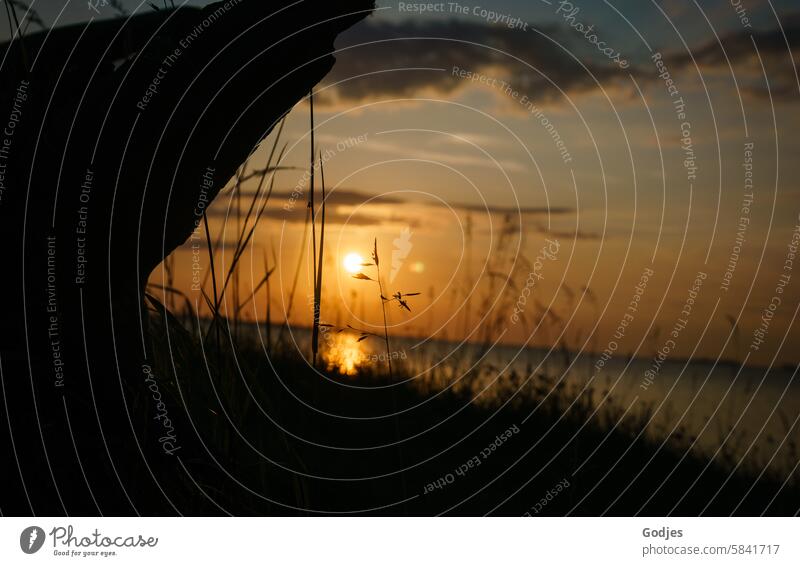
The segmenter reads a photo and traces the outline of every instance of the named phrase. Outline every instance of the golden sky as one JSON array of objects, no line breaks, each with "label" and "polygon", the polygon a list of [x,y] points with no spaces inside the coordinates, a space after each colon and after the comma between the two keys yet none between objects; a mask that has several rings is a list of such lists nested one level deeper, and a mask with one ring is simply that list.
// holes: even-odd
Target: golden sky
[{"label": "golden sky", "polygon": [[[662,13],[641,14],[635,29],[606,13],[596,14],[597,30],[629,56],[627,69],[593,51],[553,6],[526,15],[528,22],[538,16],[543,33],[489,25],[479,17],[422,17],[400,14],[393,4],[341,38],[337,66],[315,95],[316,145],[323,155],[328,194],[322,320],[336,325],[379,326],[380,304],[368,282],[355,280],[343,261],[352,252],[368,259],[376,237],[385,281],[391,291],[417,292],[411,313],[391,308],[393,333],[454,339],[470,335],[481,316],[502,311],[501,303],[517,304],[536,259],[548,240],[559,242],[557,257],[541,262],[521,323],[513,324],[505,312],[503,341],[549,346],[560,333],[571,347],[604,350],[627,320],[619,351],[648,357],[665,344],[678,321],[686,319],[670,348],[671,357],[735,358],[756,364],[796,362],[799,333],[792,323],[800,297],[800,274],[791,270],[792,241],[800,237],[800,202],[797,183],[800,85],[780,31],[794,38],[799,18],[781,11],[781,26],[761,3],[752,8],[753,27],[746,28],[724,2],[707,8],[708,24],[666,2]],[[243,257],[239,294],[244,298],[264,274],[264,256],[279,266],[271,280],[272,319],[280,319],[288,302],[304,229],[309,144],[307,103],[303,102],[288,116],[280,144],[288,143],[273,195],[253,238],[253,253]],[[220,196],[209,214],[213,233],[225,229],[226,241],[236,240],[236,197],[229,191]],[[194,299],[203,300],[191,288],[192,242],[175,254],[174,282]],[[293,324],[309,324],[310,264],[301,264]],[[274,131],[252,158],[247,170],[263,167],[274,140]],[[647,270],[653,270],[630,321],[624,316]],[[264,288],[243,313],[264,320]],[[258,180],[253,179],[242,184],[245,213]],[[753,344],[771,303],[763,344]],[[684,24],[671,32],[663,29],[668,15]],[[232,254],[230,245],[218,253],[219,264]],[[287,212],[293,189],[300,197]],[[540,309],[552,312],[537,325]],[[507,11],[527,9],[508,2]]]}]

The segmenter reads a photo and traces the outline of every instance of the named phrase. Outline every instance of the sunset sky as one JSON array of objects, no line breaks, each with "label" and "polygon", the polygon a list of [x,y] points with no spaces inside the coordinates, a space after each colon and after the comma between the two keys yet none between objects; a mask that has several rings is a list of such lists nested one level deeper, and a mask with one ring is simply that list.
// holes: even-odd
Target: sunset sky
[{"label": "sunset sky", "polygon": [[[669,2],[553,2],[493,1],[491,11],[507,17],[492,26],[478,4],[466,4],[466,15],[446,1],[438,13],[416,14],[386,1],[374,15],[339,38],[336,68],[318,88],[315,107],[317,149],[326,155],[327,214],[325,285],[322,308],[324,323],[378,325],[379,305],[369,283],[353,279],[343,260],[351,252],[368,259],[376,237],[385,281],[389,281],[393,249],[408,248],[388,288],[419,293],[409,314],[393,307],[390,318],[397,334],[426,336],[439,327],[438,337],[462,338],[471,331],[462,312],[480,273],[499,270],[507,277],[516,257],[533,263],[547,239],[560,243],[556,259],[544,261],[532,295],[568,323],[566,333],[572,346],[603,350],[612,338],[646,270],[654,270],[618,350],[651,357],[680,317],[699,272],[706,274],[686,326],[676,338],[672,356],[747,358],[749,363],[770,364],[781,341],[797,344],[800,333],[791,323],[800,299],[800,273],[793,273],[758,351],[749,347],[776,290],[799,222],[800,84],[787,45],[796,53],[800,14],[793,2],[743,2],[747,10],[738,14],[730,2]],[[303,232],[309,147],[308,106],[304,101],[288,116],[281,143],[289,142],[282,165],[299,168],[278,173],[273,198],[254,237],[255,253],[244,260],[256,283],[263,274],[263,255],[275,251],[279,266],[272,283],[272,318],[279,319],[288,299]],[[541,327],[532,338],[533,324],[509,324],[505,342],[550,345],[554,330]],[[292,322],[308,324],[310,265],[303,264]],[[176,284],[202,303],[191,289],[191,242],[176,254]],[[211,213],[212,230],[219,230],[227,214],[231,239],[235,231],[234,204],[227,193],[220,196]],[[471,319],[473,327],[490,278],[509,285],[495,274],[483,278],[471,296]],[[747,196],[745,162],[752,158],[753,204],[742,212]],[[505,293],[516,299],[530,270],[526,266]],[[61,23],[86,20],[84,6],[64,11]],[[250,168],[263,167],[274,133],[254,156]],[[602,53],[589,37],[601,41],[628,64],[622,65]],[[784,346],[775,363],[797,362],[797,352]],[[47,23],[60,17],[44,4],[39,11]],[[264,319],[264,291],[257,294],[258,317]],[[738,236],[742,240],[740,257],[731,263]],[[295,188],[302,194],[292,208],[289,198]],[[251,287],[250,280],[239,282],[243,297]],[[243,187],[253,192],[255,179]]]}]

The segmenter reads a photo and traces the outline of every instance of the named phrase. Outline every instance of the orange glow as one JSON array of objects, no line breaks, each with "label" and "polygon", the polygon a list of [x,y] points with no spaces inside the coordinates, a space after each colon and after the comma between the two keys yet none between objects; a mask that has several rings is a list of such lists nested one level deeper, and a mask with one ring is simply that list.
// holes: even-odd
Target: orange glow
[{"label": "orange glow", "polygon": [[353,252],[346,255],[343,260],[343,266],[346,271],[353,274],[357,273],[361,271],[364,260],[359,254]]}]

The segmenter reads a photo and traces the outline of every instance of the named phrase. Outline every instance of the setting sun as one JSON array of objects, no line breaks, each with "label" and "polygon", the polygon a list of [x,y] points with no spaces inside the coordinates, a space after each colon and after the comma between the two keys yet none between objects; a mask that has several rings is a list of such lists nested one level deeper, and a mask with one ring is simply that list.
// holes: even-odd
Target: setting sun
[{"label": "setting sun", "polygon": [[353,274],[357,273],[361,270],[364,260],[359,254],[355,253],[349,253],[344,257],[343,261],[343,265],[346,271]]}]

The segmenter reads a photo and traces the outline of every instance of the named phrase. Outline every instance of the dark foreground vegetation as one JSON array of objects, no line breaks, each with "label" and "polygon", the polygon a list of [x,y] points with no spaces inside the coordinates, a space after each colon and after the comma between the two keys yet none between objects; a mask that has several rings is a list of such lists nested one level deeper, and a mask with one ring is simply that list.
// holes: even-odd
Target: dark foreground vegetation
[{"label": "dark foreground vegetation", "polygon": [[[392,387],[380,365],[355,377],[316,372],[298,355],[274,352],[268,357],[258,342],[232,349],[215,346],[209,335],[203,345],[184,330],[157,317],[153,324],[158,354],[153,370],[167,401],[181,449],[171,456],[154,451],[154,469],[176,509],[162,501],[163,511],[190,514],[249,514],[366,513],[371,514],[538,515],[794,515],[800,503],[797,481],[741,468],[736,471],[672,444],[664,445],[641,433],[645,416],[631,417],[610,411],[592,416],[594,407],[541,377],[527,392],[526,399],[514,399],[503,407],[481,408],[470,402],[469,395],[449,392],[424,394],[396,370]],[[145,388],[139,386],[135,403],[152,403]],[[144,432],[155,439],[159,431]]]}]

